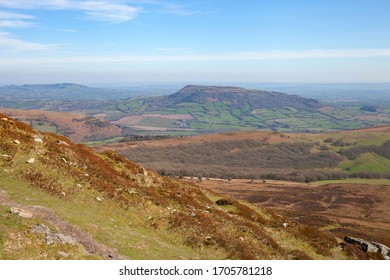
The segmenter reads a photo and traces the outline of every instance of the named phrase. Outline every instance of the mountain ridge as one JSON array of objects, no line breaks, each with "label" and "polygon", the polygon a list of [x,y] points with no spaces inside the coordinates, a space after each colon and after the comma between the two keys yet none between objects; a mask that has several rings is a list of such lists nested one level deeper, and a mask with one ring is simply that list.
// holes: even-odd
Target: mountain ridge
[{"label": "mountain ridge", "polygon": [[165,98],[173,103],[188,102],[205,103],[209,101],[216,102],[228,102],[235,106],[242,106],[246,103],[250,106],[252,110],[256,109],[265,108],[286,107],[291,106],[298,109],[317,109],[320,103],[316,100],[307,98],[303,98],[296,95],[288,95],[288,94],[271,91],[248,89],[240,87],[210,86],[188,85]]}]

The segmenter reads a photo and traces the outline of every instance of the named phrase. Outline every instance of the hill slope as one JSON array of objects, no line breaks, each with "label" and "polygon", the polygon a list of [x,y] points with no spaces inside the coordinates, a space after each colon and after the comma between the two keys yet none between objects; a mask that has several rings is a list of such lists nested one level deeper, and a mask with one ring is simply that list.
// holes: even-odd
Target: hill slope
[{"label": "hill slope", "polygon": [[[163,174],[178,176],[211,177],[226,178],[277,179],[299,181],[311,181],[352,177],[375,178],[388,178],[390,173],[390,125],[366,130],[344,131],[320,134],[298,134],[263,131],[240,132],[194,136],[151,141],[120,143],[97,147],[97,150],[111,149],[115,150],[134,161]],[[153,153],[153,157],[147,156]]]},{"label": "hill slope", "polygon": [[0,108],[0,112],[18,120],[25,122],[32,126],[36,130],[44,132],[50,132],[60,134],[65,136],[74,142],[96,141],[111,138],[123,136],[129,133],[129,129],[125,130],[107,121],[103,121],[97,118],[78,113],[52,112],[40,110],[26,110],[6,108]]},{"label": "hill slope", "polygon": [[110,119],[121,125],[130,127],[142,132],[164,131],[173,134],[188,135],[192,134],[262,129],[271,129],[280,131],[311,132],[327,131],[343,129],[352,129],[374,125],[389,123],[389,114],[383,110],[376,112],[369,112],[361,111],[358,106],[351,106],[347,108],[343,108],[321,103],[315,100],[271,91],[251,90],[237,87],[205,86],[188,85],[174,94],[156,97],[129,99],[108,107],[106,111],[114,109],[121,113],[111,115]]},{"label": "hill slope", "polygon": [[[328,233],[290,221],[288,228],[280,227],[287,220],[264,209],[251,206],[231,199],[227,199],[194,185],[163,177],[141,167],[110,151],[98,155],[85,146],[73,144],[65,138],[48,133],[39,133],[24,124],[0,114],[0,259],[76,259],[99,258],[160,259],[253,259],[335,258],[337,241]],[[338,258],[345,256],[338,254]]]}]

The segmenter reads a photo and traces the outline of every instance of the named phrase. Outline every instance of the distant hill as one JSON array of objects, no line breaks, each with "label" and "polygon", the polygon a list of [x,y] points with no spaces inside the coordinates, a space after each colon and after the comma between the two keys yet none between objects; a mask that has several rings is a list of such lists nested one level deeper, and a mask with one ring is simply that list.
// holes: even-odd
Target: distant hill
[{"label": "distant hill", "polygon": [[[322,117],[327,121],[332,118],[319,110],[323,105],[316,100],[272,91],[252,90],[238,87],[206,86],[188,85],[172,95],[143,98],[131,99],[120,103],[116,102],[116,109],[120,111],[115,120],[117,124],[131,127],[137,130],[154,131],[152,130],[177,131],[188,133],[204,133],[259,129],[264,128],[271,128],[289,130],[318,130],[320,126],[318,119]],[[138,118],[128,118],[134,115]],[[307,120],[302,122],[303,117]]]},{"label": "distant hill", "polygon": [[[62,112],[82,113],[91,116],[96,116],[103,121],[108,121],[119,126],[132,129],[141,135],[148,134],[180,135],[184,136],[198,134],[265,129],[282,132],[324,132],[337,130],[354,129],[390,124],[390,107],[384,103],[327,103],[308,98],[272,91],[248,89],[237,87],[188,85],[174,93],[167,95],[161,95],[170,91],[162,87],[161,92],[155,87],[137,87],[126,89],[113,89],[95,88],[69,83],[47,85],[29,85],[0,87],[0,108],[29,109]],[[375,108],[375,110],[361,110],[361,108]]]},{"label": "distant hill", "polygon": [[230,105],[233,108],[239,108],[243,111],[249,107],[252,110],[266,108],[272,108],[291,107],[302,110],[315,110],[319,108],[319,102],[313,99],[303,98],[296,95],[289,95],[272,91],[250,90],[244,88],[236,87],[208,86],[204,86],[188,85],[176,93],[163,98],[162,99],[164,105],[170,106],[174,106],[183,102],[192,102],[204,104],[211,102],[223,102]]},{"label": "distant hill", "polygon": [[[39,101],[36,99],[57,100],[61,100],[65,101],[74,100],[84,101],[103,100],[107,100],[123,98],[127,98],[139,95],[136,90],[116,89],[92,87],[71,83],[59,83],[55,84],[38,84],[10,85],[0,87],[0,100],[2,96],[6,102],[10,100],[6,97],[13,97],[15,99],[20,101],[25,100],[34,100]],[[19,104],[20,107],[15,108],[28,108],[27,105]],[[35,107],[34,109],[40,109]]]}]

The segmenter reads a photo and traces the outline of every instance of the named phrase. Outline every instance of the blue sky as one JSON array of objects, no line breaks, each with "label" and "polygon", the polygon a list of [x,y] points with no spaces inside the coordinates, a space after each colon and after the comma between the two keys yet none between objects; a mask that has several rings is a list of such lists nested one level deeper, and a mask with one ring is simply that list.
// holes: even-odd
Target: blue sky
[{"label": "blue sky", "polygon": [[153,82],[306,82],[390,82],[390,1],[383,0],[218,0],[179,1],[175,0],[80,0],[0,0],[0,84],[25,83],[75,82],[86,84]]}]

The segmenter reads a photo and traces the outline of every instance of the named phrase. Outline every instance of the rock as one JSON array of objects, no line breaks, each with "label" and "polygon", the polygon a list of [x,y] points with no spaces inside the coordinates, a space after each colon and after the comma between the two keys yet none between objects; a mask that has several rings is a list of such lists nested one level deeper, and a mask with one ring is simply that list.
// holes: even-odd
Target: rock
[{"label": "rock", "polygon": [[35,162],[35,159],[33,158],[31,158],[27,160],[26,163],[27,163],[31,164]]},{"label": "rock", "polygon": [[39,136],[35,135],[33,135],[34,141],[36,142],[43,143],[43,141]]},{"label": "rock", "polygon": [[63,251],[59,251],[58,254],[60,256],[66,258],[70,255],[69,254]]},{"label": "rock", "polygon": [[283,228],[287,228],[288,224],[289,223],[283,223],[282,226]]},{"label": "rock", "polygon": [[102,202],[103,200],[103,199],[99,197],[94,198],[97,200],[95,201]]},{"label": "rock", "polygon": [[12,156],[5,154],[4,154],[1,156],[8,159],[12,159]]},{"label": "rock", "polygon": [[57,144],[62,145],[68,146],[70,145],[66,142],[61,140],[57,140]]},{"label": "rock", "polygon": [[1,118],[1,120],[6,121],[8,121],[8,118]]},{"label": "rock", "polygon": [[10,212],[14,214],[19,214],[17,215],[23,218],[32,218],[32,213],[24,209],[16,207],[12,207],[10,210]]},{"label": "rock", "polygon": [[76,187],[81,188],[82,188],[82,185],[78,183],[77,185],[76,183]]},{"label": "rock", "polygon": [[386,260],[390,260],[390,248],[387,246],[383,244],[375,242],[370,242],[375,246],[376,246],[382,255]]},{"label": "rock", "polygon": [[47,245],[50,245],[56,243],[66,244],[70,244],[72,245],[76,243],[76,242],[72,237],[63,235],[64,234],[59,233],[55,233],[49,229],[46,225],[42,224],[38,224],[32,229],[32,233],[37,234],[43,235],[45,237],[45,241]]},{"label": "rock", "polygon": [[230,205],[234,204],[230,201],[226,199],[220,199],[215,202],[216,204],[222,206]]},{"label": "rock", "polygon": [[378,251],[378,248],[375,246],[370,242],[366,241],[362,239],[352,237],[348,236],[347,236],[343,239],[347,242],[351,244],[358,244],[364,252],[372,252],[374,253]]},{"label": "rock", "polygon": [[206,236],[205,236],[204,240],[206,244],[209,244],[213,243],[213,239],[212,236],[208,235]]},{"label": "rock", "polygon": [[385,245],[380,243],[367,241],[362,239],[347,236],[343,239],[347,242],[351,244],[355,244],[359,245],[364,252],[371,252],[375,253],[376,252],[380,252],[384,259],[389,260],[390,260],[390,249],[389,247]]},{"label": "rock", "polygon": [[20,141],[16,139],[13,141],[14,144],[19,145],[20,143]]},{"label": "rock", "polygon": [[67,160],[66,159],[62,157],[61,160],[66,163],[67,163]]}]

